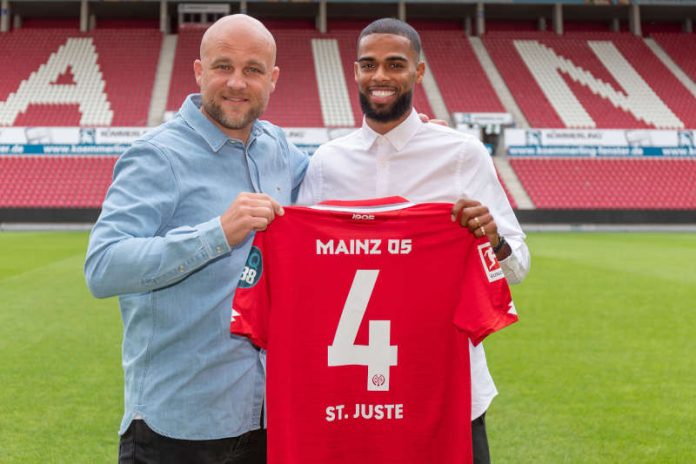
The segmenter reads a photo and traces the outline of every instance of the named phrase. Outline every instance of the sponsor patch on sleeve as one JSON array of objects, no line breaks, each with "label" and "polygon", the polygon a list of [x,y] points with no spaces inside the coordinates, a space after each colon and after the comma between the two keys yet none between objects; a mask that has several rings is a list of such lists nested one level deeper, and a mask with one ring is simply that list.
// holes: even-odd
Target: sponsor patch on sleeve
[{"label": "sponsor patch on sleeve", "polygon": [[249,288],[254,286],[260,280],[263,270],[263,263],[260,249],[256,246],[252,246],[238,284],[238,288]]},{"label": "sponsor patch on sleeve", "polygon": [[491,244],[488,242],[478,245],[478,250],[482,265],[490,283],[491,282],[504,278],[504,275],[499,263],[497,260]]}]

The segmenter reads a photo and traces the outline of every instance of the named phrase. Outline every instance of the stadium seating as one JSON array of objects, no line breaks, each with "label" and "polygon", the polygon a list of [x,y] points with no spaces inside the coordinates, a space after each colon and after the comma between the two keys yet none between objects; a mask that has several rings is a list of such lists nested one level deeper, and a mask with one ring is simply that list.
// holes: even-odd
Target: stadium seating
[{"label": "stadium seating", "polygon": [[[325,127],[325,122],[322,113],[322,109],[315,71],[312,49],[312,40],[321,36],[317,32],[310,29],[271,29],[280,47],[277,58],[277,64],[280,69],[280,77],[263,118],[283,127]],[[326,123],[331,123],[330,118]]]},{"label": "stadium seating", "polygon": [[337,39],[317,37],[312,39],[312,50],[314,58],[315,75],[319,93],[324,126],[338,126],[351,127],[355,125],[355,116],[348,92],[345,72]]},{"label": "stadium seating", "polygon": [[174,112],[178,111],[182,103],[188,94],[196,92],[198,88],[194,77],[193,64],[194,60],[199,57],[200,42],[204,31],[199,29],[184,29],[179,31],[173,65],[168,97],[166,106],[166,110]]},{"label": "stadium seating", "polygon": [[[640,38],[627,33],[606,33],[598,24],[568,23],[565,36],[535,31],[533,22],[491,22],[482,41],[530,125],[536,128],[696,128],[696,106],[693,95],[666,68]],[[73,22],[28,22],[26,28],[0,35],[0,126],[146,126],[162,36],[153,20],[128,30],[128,21],[104,20],[95,32],[78,33]],[[327,34],[321,34],[305,20],[266,21],[279,46],[277,62],[282,74],[263,118],[288,128],[317,127],[357,127],[363,117],[354,80],[355,45],[364,21],[330,21]],[[536,208],[696,209],[696,192],[693,187],[696,165],[693,159],[639,159],[519,158],[510,162]],[[0,208],[36,207],[98,208],[109,184],[115,158],[106,156],[0,156]],[[429,67],[450,112],[505,112],[459,23],[448,21],[414,23],[420,32]],[[186,95],[198,91],[191,64],[198,55],[203,30],[183,28],[178,35],[166,110],[177,111]],[[657,28],[649,34],[691,79],[696,81],[696,42],[692,35]],[[422,86],[417,86],[413,104],[421,113],[434,114]],[[518,204],[505,188],[514,208]]]},{"label": "stadium seating", "polygon": [[572,32],[560,37],[550,32],[495,32],[484,37],[486,47],[504,79],[532,127],[639,128],[673,128],[696,127],[696,106],[690,93],[655,56],[641,39],[629,34],[589,32]]},{"label": "stadium seating", "polygon": [[27,28],[0,35],[0,67],[4,70],[0,76],[0,125],[29,126],[147,126],[147,118],[162,37],[161,33],[153,29],[102,29],[83,34],[71,29],[35,29]]},{"label": "stadium seating", "polygon": [[514,158],[509,161],[537,209],[696,209],[696,160],[688,159],[607,159],[553,158],[534,159],[528,158]]},{"label": "stadium seating", "polygon": [[116,157],[110,156],[0,156],[0,208],[100,208],[110,182]]},{"label": "stadium seating", "polygon": [[[696,127],[696,106],[691,95],[656,58],[640,39],[631,35],[601,32],[570,32],[560,38],[553,33],[521,30],[510,31],[501,26],[484,37],[486,47],[532,127],[586,127],[609,128]],[[50,83],[28,90],[36,101],[19,111],[10,111],[0,103],[0,115],[9,112],[0,124],[17,126],[56,125],[103,125],[114,126],[145,125],[162,36],[155,29],[100,29],[83,35],[66,27],[49,29],[21,29],[0,37],[0,62],[7,71],[0,78],[0,102],[5,102],[34,72],[71,39],[89,40],[71,48],[71,52],[49,68]],[[359,126],[361,114],[353,78],[353,65],[358,27],[352,23],[341,26],[340,21],[326,34],[320,34],[310,27],[272,27],[279,44],[278,62],[282,76],[264,117],[280,125],[290,127]],[[471,112],[498,112],[504,110],[463,32],[443,21],[443,28],[422,28],[422,39],[431,70],[450,111]],[[176,111],[187,94],[197,90],[191,64],[197,56],[202,30],[180,30],[166,110]],[[693,56],[696,42],[687,34],[655,33],[654,37],[692,79],[696,76]],[[93,89],[81,94],[97,116],[85,122],[85,109],[68,97],[55,96],[75,88],[76,76],[89,75]],[[611,72],[601,60],[619,59],[614,66],[622,76],[626,70],[647,84],[648,98],[639,92],[645,88],[625,89],[626,81]],[[94,79],[89,67],[82,69],[80,64],[92,51],[96,52],[99,75]],[[421,111],[431,114],[431,107],[421,87],[415,93],[415,106]],[[326,71],[336,67],[333,58],[337,47],[343,67],[343,81]],[[324,66],[318,75],[331,77],[326,83],[317,78],[316,66]],[[343,106],[347,92],[350,111]],[[98,101],[103,88],[107,101]],[[575,114],[561,108],[577,107]],[[580,105],[566,105],[569,99]],[[533,75],[529,67],[540,70]]]},{"label": "stadium seating", "polygon": [[425,29],[420,32],[424,50],[430,69],[436,80],[444,100],[450,112],[505,112],[479,62],[467,38],[462,30],[431,30]]},{"label": "stadium seating", "polygon": [[681,33],[655,33],[651,36],[668,54],[677,65],[690,77],[692,81],[696,82],[696,40],[693,35]]}]

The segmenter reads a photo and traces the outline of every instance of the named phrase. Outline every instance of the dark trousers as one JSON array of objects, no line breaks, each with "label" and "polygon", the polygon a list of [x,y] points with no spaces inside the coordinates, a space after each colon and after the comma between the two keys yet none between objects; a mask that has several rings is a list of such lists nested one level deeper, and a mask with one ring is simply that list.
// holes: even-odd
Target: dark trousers
[{"label": "dark trousers", "polygon": [[266,431],[262,429],[249,432],[238,437],[213,440],[182,440],[166,437],[158,434],[148,427],[144,420],[133,420],[125,434],[120,437],[119,452],[119,464],[266,464]]},{"label": "dark trousers", "polygon": [[[124,435],[120,437],[119,454],[119,464],[157,464],[161,463],[172,464],[266,464],[266,430],[253,431],[238,437],[224,439],[195,441],[174,439],[162,436],[153,431],[141,420],[134,420]],[[474,464],[490,464],[490,459],[484,414],[472,422],[472,430],[473,460]]]},{"label": "dark trousers", "polygon": [[485,413],[472,421],[472,438],[473,460],[473,464],[490,464],[490,457],[485,422]]}]

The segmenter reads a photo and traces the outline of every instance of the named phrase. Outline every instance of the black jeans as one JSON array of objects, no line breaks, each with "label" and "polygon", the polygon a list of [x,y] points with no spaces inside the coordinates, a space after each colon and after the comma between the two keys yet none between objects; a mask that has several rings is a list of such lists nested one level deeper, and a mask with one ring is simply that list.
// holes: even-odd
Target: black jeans
[{"label": "black jeans", "polygon": [[[153,431],[141,420],[134,420],[120,440],[119,453],[119,464],[256,464],[266,464],[266,430],[258,430],[249,432],[239,437],[215,440],[205,440],[199,441],[174,439],[162,436]],[[490,459],[484,414],[472,422],[472,439],[474,464],[490,464]]]},{"label": "black jeans", "polygon": [[158,434],[148,427],[144,420],[133,420],[124,435],[120,436],[119,453],[119,464],[266,464],[266,431],[262,429],[249,432],[238,437],[210,440],[182,440],[166,437]]},{"label": "black jeans", "polygon": [[472,421],[472,439],[473,461],[474,464],[490,464],[490,460],[489,449],[486,431],[485,420],[485,413]]}]

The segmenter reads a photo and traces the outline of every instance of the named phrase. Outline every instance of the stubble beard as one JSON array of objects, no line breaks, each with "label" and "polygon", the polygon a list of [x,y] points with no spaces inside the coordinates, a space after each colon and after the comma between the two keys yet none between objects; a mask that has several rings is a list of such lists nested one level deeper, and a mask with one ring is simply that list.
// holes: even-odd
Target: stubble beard
[{"label": "stubble beard", "polygon": [[207,114],[220,125],[228,129],[235,130],[241,130],[246,128],[253,124],[255,120],[259,118],[264,110],[259,106],[254,106],[246,113],[233,118],[226,115],[221,106],[212,99],[203,102],[203,106]]},{"label": "stubble beard", "polygon": [[381,110],[377,110],[372,107],[368,98],[361,90],[359,93],[359,97],[361,108],[366,118],[382,123],[391,122],[399,119],[411,109],[412,106],[413,90],[402,94],[391,106]]}]

